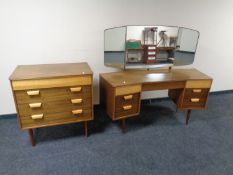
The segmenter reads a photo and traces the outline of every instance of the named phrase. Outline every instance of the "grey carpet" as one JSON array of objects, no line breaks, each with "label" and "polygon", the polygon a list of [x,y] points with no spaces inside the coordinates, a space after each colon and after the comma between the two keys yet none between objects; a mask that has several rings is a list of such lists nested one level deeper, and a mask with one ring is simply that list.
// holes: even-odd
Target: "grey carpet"
[{"label": "grey carpet", "polygon": [[233,174],[233,92],[221,94],[214,94],[210,95],[207,110],[193,111],[189,125],[185,126],[184,111],[175,112],[175,106],[169,99],[155,100],[150,104],[143,103],[140,116],[131,119],[127,121],[128,130],[125,134],[122,133],[118,122],[112,122],[100,107],[95,107],[95,121],[90,123],[89,128],[90,136],[86,139],[83,134],[83,124],[77,124],[67,125],[45,128],[36,130],[36,134],[37,144],[35,148],[31,146],[28,139],[28,133],[19,129],[15,115],[3,116],[0,117],[0,174],[21,175],[31,174],[36,175],[46,174],[53,175],[68,175],[72,174],[79,175],[151,175],[228,175]]}]

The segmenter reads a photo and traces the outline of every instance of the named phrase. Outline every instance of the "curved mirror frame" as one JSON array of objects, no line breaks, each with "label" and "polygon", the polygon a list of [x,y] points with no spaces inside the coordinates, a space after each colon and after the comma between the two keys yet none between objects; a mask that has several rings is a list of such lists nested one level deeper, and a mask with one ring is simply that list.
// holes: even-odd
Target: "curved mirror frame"
[{"label": "curved mirror frame", "polygon": [[151,69],[161,67],[166,67],[192,64],[194,60],[198,41],[199,37],[199,32],[195,30],[187,28],[174,26],[164,26],[161,25],[157,26],[125,26],[112,28],[104,30],[104,62],[105,66],[115,67],[123,69]]}]

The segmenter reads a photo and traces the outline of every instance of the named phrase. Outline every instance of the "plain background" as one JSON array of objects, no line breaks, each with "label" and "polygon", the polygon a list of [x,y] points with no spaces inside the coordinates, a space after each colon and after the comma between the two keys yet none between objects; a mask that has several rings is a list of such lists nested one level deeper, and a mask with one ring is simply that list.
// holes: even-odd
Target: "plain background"
[{"label": "plain background", "polygon": [[[1,61],[0,68],[0,114],[16,113],[12,94],[8,78],[17,65],[32,64],[62,63],[69,62],[88,62],[94,73],[94,103],[99,104],[98,81],[99,73],[115,71],[115,69],[105,67],[103,59],[104,43],[104,29],[117,26],[128,25],[164,25],[181,26],[195,29],[201,32],[194,64],[185,67],[194,67],[211,76],[214,80],[211,91],[216,91],[233,89],[233,68],[233,14],[232,9],[233,5],[233,1],[229,0],[168,0],[0,0],[0,57]],[[143,98],[163,97],[166,96],[166,91],[144,93]]]}]

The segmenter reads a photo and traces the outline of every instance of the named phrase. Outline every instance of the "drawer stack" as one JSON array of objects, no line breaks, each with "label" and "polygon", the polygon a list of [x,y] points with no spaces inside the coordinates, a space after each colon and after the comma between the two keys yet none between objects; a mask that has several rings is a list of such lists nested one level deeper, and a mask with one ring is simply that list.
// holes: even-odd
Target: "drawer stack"
[{"label": "drawer stack", "polygon": [[185,89],[183,100],[182,107],[185,108],[204,108],[206,104],[207,99],[209,91],[209,89],[205,88],[187,88],[189,89]]},{"label": "drawer stack", "polygon": [[131,93],[133,94],[128,94],[116,96],[115,99],[115,119],[118,119],[123,118],[127,116],[137,115],[139,111],[140,97],[140,93]]},{"label": "drawer stack", "polygon": [[[101,93],[100,100],[101,104],[103,104],[105,108],[106,106],[106,111],[109,116],[113,120],[123,120],[126,118],[138,115],[140,112],[141,89],[141,85],[124,85],[124,82],[122,86],[114,87],[110,86],[100,75],[100,91],[101,90],[100,95]],[[106,98],[106,101],[103,101],[103,97],[104,98],[107,97],[109,98]]]},{"label": "drawer stack", "polygon": [[49,88],[41,89],[25,90],[15,91],[16,102],[20,118],[21,127],[24,129],[40,127],[57,124],[78,122],[79,121],[87,121],[92,119],[92,96],[91,85],[83,85],[83,86],[63,87]]},{"label": "drawer stack", "polygon": [[146,64],[151,64],[156,63],[157,52],[156,48],[157,49],[156,45],[144,45],[144,51],[145,55],[144,53],[145,57],[144,60]]},{"label": "drawer stack", "polygon": [[113,108],[109,107],[114,110],[110,113],[112,113],[112,116],[111,116],[113,120],[117,120],[127,118],[133,116],[138,115],[140,111],[140,99],[141,89],[141,85],[131,85],[129,86],[122,86],[118,87],[114,90],[115,92],[114,96],[113,97]]},{"label": "drawer stack", "polygon": [[175,89],[169,90],[169,97],[171,97],[173,99],[176,104],[178,109],[200,109],[205,108],[208,97],[208,96],[212,81],[210,80],[189,80],[191,81],[187,81],[184,89]]},{"label": "drawer stack", "polygon": [[209,92],[212,82],[211,80],[190,80],[186,82],[186,83],[184,91],[182,104],[181,106],[182,108],[191,109],[200,109],[205,108]]}]

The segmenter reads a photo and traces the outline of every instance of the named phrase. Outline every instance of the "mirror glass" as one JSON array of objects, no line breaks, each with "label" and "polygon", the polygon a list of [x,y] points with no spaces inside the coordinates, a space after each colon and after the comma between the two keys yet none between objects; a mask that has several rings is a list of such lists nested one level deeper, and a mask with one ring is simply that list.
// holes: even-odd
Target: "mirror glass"
[{"label": "mirror glass", "polygon": [[180,27],[179,30],[177,38],[176,48],[174,65],[185,65],[192,64],[194,60],[196,49],[198,41],[199,36],[199,32],[191,29]]},{"label": "mirror glass", "polygon": [[181,27],[171,26],[125,26],[121,27],[106,29],[104,34],[105,38],[104,61],[106,66],[117,67],[125,69],[132,69],[143,68],[148,69],[167,66],[180,65],[187,65],[193,63],[199,36],[199,32],[191,29]]},{"label": "mirror glass", "polygon": [[126,67],[125,66],[125,43],[126,31],[126,27],[118,27],[116,28],[106,29],[104,33],[104,62],[106,66],[122,68]]}]

